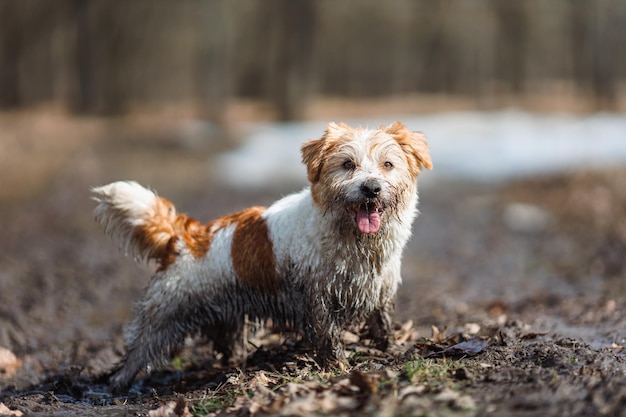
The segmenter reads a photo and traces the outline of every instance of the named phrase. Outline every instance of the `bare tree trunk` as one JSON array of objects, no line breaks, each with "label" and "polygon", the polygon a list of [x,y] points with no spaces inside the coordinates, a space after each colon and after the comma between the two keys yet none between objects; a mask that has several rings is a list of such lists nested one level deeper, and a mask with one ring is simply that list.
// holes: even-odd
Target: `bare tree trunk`
[{"label": "bare tree trunk", "polygon": [[431,2],[427,15],[420,16],[420,22],[421,26],[416,26],[416,36],[425,38],[417,40],[423,44],[422,53],[422,62],[425,63],[419,76],[418,86],[418,90],[429,92],[449,92],[452,83],[451,76],[452,67],[449,41],[446,34],[446,17],[450,5],[448,1],[439,1],[435,2]]},{"label": "bare tree trunk", "polygon": [[616,67],[620,59],[624,57],[623,53],[619,53],[616,36],[621,32],[615,30],[620,22],[611,25],[611,8],[606,8],[606,2],[583,1],[579,0],[571,3],[570,12],[572,25],[571,42],[574,67],[574,76],[577,84],[588,88],[593,96],[594,104],[597,109],[615,109],[617,102],[617,79]]},{"label": "bare tree trunk", "polygon": [[270,52],[270,101],[276,106],[280,120],[292,120],[302,118],[310,92],[311,82],[311,59],[313,54],[314,36],[316,17],[316,5],[314,0],[271,0],[267,5],[271,14],[270,18],[272,34],[271,43],[273,48]]},{"label": "bare tree trunk", "polygon": [[220,125],[224,125],[228,100],[232,91],[232,69],[230,65],[230,52],[232,45],[229,24],[229,6],[223,1],[198,2],[197,9],[193,7],[192,12],[197,12],[196,33],[196,40],[197,44],[195,57],[194,76],[195,93],[201,118],[212,121]]},{"label": "bare tree trunk", "polygon": [[5,108],[15,108],[21,106],[21,97],[19,88],[20,78],[20,72],[19,70],[22,47],[22,35],[20,21],[20,6],[18,2],[4,1],[0,3],[0,16],[1,20],[0,25],[0,107]]},{"label": "bare tree trunk", "polygon": [[510,87],[512,92],[520,94],[523,91],[526,78],[527,36],[529,30],[526,11],[526,6],[525,2],[512,1],[502,1],[496,0],[492,3],[495,10],[497,21],[496,50],[496,76],[499,80],[503,81]]},{"label": "bare tree trunk", "polygon": [[612,13],[615,8],[609,6],[618,4],[611,1],[606,1],[602,2],[594,2],[595,11],[593,30],[593,44],[591,45],[593,54],[592,81],[593,90],[596,102],[596,108],[604,110],[615,110],[617,102],[617,63],[619,59],[623,59],[623,55],[619,53],[617,48],[618,36],[623,36],[621,31],[617,32],[614,28],[618,26],[615,21],[611,21],[616,17]]},{"label": "bare tree trunk", "polygon": [[94,90],[93,69],[94,64],[91,58],[91,52],[90,47],[92,42],[88,19],[90,3],[82,0],[72,0],[71,11],[74,33],[74,46],[73,50],[74,54],[72,62],[75,66],[77,79],[77,92],[72,98],[70,105],[72,109],[80,113],[90,113],[96,111],[96,103]]}]

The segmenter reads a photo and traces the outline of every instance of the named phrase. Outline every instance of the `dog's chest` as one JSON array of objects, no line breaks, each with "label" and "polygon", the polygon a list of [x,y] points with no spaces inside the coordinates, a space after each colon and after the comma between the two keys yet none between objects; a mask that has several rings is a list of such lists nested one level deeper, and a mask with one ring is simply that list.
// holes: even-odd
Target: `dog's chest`
[{"label": "dog's chest", "polygon": [[367,314],[377,307],[390,289],[397,286],[399,279],[399,265],[395,265],[396,261],[380,254],[375,254],[359,251],[358,252],[338,248],[332,251],[312,252],[305,259],[293,260],[286,269],[285,279],[289,281],[289,287],[296,291],[303,291],[307,293],[306,298],[311,302],[323,302],[328,305],[336,312],[344,312],[351,319]]}]

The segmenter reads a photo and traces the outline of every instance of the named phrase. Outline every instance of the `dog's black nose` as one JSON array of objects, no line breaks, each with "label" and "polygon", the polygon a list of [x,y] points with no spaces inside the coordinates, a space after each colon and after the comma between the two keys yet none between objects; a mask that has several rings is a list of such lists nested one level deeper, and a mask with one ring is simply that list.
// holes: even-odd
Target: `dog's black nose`
[{"label": "dog's black nose", "polygon": [[363,195],[368,198],[372,198],[377,197],[381,190],[381,186],[379,182],[376,180],[369,180],[361,184],[360,189]]}]

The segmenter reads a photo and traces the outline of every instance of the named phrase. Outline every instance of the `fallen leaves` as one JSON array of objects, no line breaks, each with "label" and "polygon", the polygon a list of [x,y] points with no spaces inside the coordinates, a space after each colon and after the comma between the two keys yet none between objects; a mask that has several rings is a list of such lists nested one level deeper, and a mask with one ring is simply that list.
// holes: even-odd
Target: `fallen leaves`
[{"label": "fallen leaves", "polygon": [[[296,355],[293,359],[304,366],[293,368],[286,365],[280,370],[248,369],[245,373],[237,372],[227,375],[225,384],[206,398],[205,403],[195,403],[193,410],[207,410],[202,415],[271,416],[360,415],[395,415],[427,413],[434,408],[466,411],[475,409],[474,399],[458,393],[457,385],[473,380],[473,374],[460,363],[452,360],[424,359],[417,352],[409,353],[405,349],[413,349],[411,344],[405,344],[403,350],[408,361],[418,364],[431,364],[431,368],[424,368],[419,378],[413,379],[404,369],[405,363],[382,352],[376,357],[376,349],[353,345],[354,355],[345,362],[345,367],[334,372],[324,371]],[[416,334],[411,321],[395,327],[396,349],[401,344],[414,339]],[[446,335],[446,330],[433,329],[433,338],[439,342],[427,341],[433,346],[441,347],[443,343],[454,343],[459,335]],[[485,348],[486,342],[479,346],[477,341],[458,346],[469,354]],[[220,407],[215,405],[226,399],[221,393],[236,392],[229,402]],[[466,331],[473,333],[480,331],[480,326],[470,325]],[[154,414],[154,416],[173,416],[170,404],[168,414]],[[354,338],[355,333],[344,333],[344,339]]]},{"label": "fallen leaves", "polygon": [[625,347],[624,345],[619,345],[615,343],[612,343],[611,346],[610,346],[605,349],[617,355],[621,353],[624,351]]},{"label": "fallen leaves", "polygon": [[20,417],[18,416],[23,416],[22,412],[18,410],[10,410],[4,403],[0,403],[0,415],[5,416],[15,416]]},{"label": "fallen leaves", "polygon": [[0,346],[0,377],[10,378],[10,377],[14,376],[17,371],[22,365],[21,360],[16,357],[10,350]]},{"label": "fallen leaves", "polygon": [[432,352],[425,356],[427,358],[462,358],[474,356],[485,350],[490,344],[480,339],[470,339],[472,340],[465,341],[435,352]]},{"label": "fallen leaves", "polygon": [[252,380],[256,382],[254,393],[251,397],[240,396],[231,407],[227,409],[227,413],[239,413],[252,415],[303,416],[309,416],[318,413],[328,413],[332,414],[357,410],[367,405],[377,392],[377,378],[362,372],[355,370],[348,375],[344,375],[326,383],[318,381],[289,382],[275,389],[270,388],[259,383],[259,379],[255,376]]},{"label": "fallen leaves", "polygon": [[307,417],[321,414],[336,415],[400,415],[421,410],[425,412],[437,405],[459,410],[473,410],[475,406],[474,400],[466,395],[462,395],[447,386],[435,392],[424,384],[411,385],[406,381],[399,387],[397,374],[386,372],[367,373],[354,370],[347,375],[340,376],[326,383],[313,381],[308,381],[299,383],[291,382],[274,389],[258,385],[252,397],[240,396],[231,407],[224,411],[226,415],[242,415],[261,416],[265,415],[282,416],[300,416]]},{"label": "fallen leaves", "polygon": [[351,385],[357,387],[361,394],[368,396],[377,392],[377,386],[374,379],[369,375],[359,371],[355,370],[350,374],[349,381]]},{"label": "fallen leaves", "polygon": [[[459,393],[459,387],[474,380],[475,371],[462,361],[450,360],[456,348],[460,357],[476,354],[484,347],[475,341],[458,341],[466,337],[478,337],[482,326],[471,323],[463,327],[460,333],[453,333],[433,327],[431,338],[417,340],[417,333],[411,320],[394,326],[394,345],[387,353],[375,348],[359,329],[342,334],[349,355],[341,362],[343,366],[328,370],[321,369],[309,352],[299,352],[294,346],[284,343],[259,343],[264,347],[249,356],[244,368],[231,368],[221,375],[219,382],[204,391],[203,395],[190,396],[189,391],[184,391],[190,400],[180,396],[169,397],[167,402],[158,399],[158,408],[148,411],[149,417],[234,416],[303,416],[330,415],[347,416],[402,415],[425,414],[434,409],[471,410],[475,407],[472,399]],[[408,361],[416,364],[419,375],[414,378],[404,369]],[[444,359],[425,359],[426,354],[437,351]],[[18,363],[16,358],[7,354],[8,363]],[[280,358],[272,361],[277,354]],[[0,413],[9,414],[10,410]]]},{"label": "fallen leaves", "polygon": [[401,344],[410,341],[415,340],[417,333],[413,326],[413,321],[409,320],[401,325],[396,327],[394,334],[395,344]]},{"label": "fallen leaves", "polygon": [[[325,372],[315,366],[308,366],[305,373],[284,369],[280,372],[269,372],[262,370],[245,374],[232,374],[227,377],[227,383],[244,395],[238,395],[231,405],[219,411],[225,415],[243,415],[310,416],[322,414],[337,415],[377,415],[381,414],[392,415],[411,413],[415,410],[429,411],[434,407],[444,407],[460,410],[471,410],[475,408],[474,399],[460,394],[450,386],[473,380],[472,372],[456,362],[447,360],[453,357],[464,357],[476,355],[488,347],[488,343],[476,336],[481,330],[480,325],[472,323],[466,325],[462,334],[448,334],[446,328],[441,330],[433,326],[431,338],[408,344],[417,337],[412,321],[395,325],[394,336],[396,350],[402,346],[410,363],[431,365],[419,370],[421,376],[415,379],[402,370],[405,364],[394,362],[393,357],[361,343],[352,347],[354,354],[339,370],[340,375]],[[360,342],[357,333],[345,332],[341,335],[347,344]],[[423,359],[424,353],[430,352],[448,359],[438,364],[439,359]],[[458,342],[463,337],[471,335],[475,338]],[[372,369],[372,362],[382,364]],[[411,354],[405,349],[414,349]]]},{"label": "fallen leaves", "polygon": [[155,410],[150,410],[148,414],[151,417],[193,417],[193,414],[189,410],[186,400],[183,396],[179,396],[177,401],[171,401],[167,403]]},{"label": "fallen leaves", "polygon": [[419,350],[424,358],[438,358],[459,359],[474,356],[482,352],[489,347],[489,343],[485,338],[478,336],[481,330],[481,326],[475,323],[468,323],[463,326],[464,331],[460,333],[448,333],[445,327],[441,330],[435,326],[431,326],[431,337],[419,341],[414,344],[415,348]]}]

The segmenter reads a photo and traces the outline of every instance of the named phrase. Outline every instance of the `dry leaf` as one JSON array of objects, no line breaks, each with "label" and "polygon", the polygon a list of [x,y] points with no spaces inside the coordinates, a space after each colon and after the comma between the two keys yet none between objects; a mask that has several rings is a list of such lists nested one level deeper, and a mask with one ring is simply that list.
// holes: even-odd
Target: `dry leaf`
[{"label": "dry leaf", "polygon": [[545,332],[527,332],[529,333],[524,333],[520,335],[521,340],[526,340],[535,339],[539,337],[544,336],[549,333]]},{"label": "dry leaf", "polygon": [[356,334],[348,331],[343,331],[342,333],[342,337],[344,341],[345,345],[346,344],[358,343],[360,341],[360,337]]},{"label": "dry leaf", "polygon": [[476,408],[476,403],[471,397],[466,395],[462,395],[458,392],[452,390],[448,388],[444,388],[441,392],[433,397],[433,401],[441,403],[446,403],[454,408],[462,410],[472,410]]},{"label": "dry leaf", "polygon": [[313,393],[310,393],[304,396],[296,398],[291,401],[279,410],[276,410],[275,414],[283,416],[309,416],[319,410],[323,405],[321,400],[317,399]]},{"label": "dry leaf", "polygon": [[423,385],[410,385],[401,389],[399,393],[398,394],[399,399],[402,401],[407,397],[411,395],[417,395],[417,396],[421,395],[426,391],[426,387]]},{"label": "dry leaf", "polygon": [[444,389],[432,398],[436,402],[449,403],[455,401],[460,397],[459,393],[448,388],[444,388]]},{"label": "dry leaf", "polygon": [[0,347],[0,376],[8,378],[12,377],[22,365],[22,362],[9,350],[3,347]]},{"label": "dry leaf", "polygon": [[308,387],[303,384],[295,383],[290,381],[286,386],[281,389],[281,393],[283,393],[290,398],[294,398],[299,396],[307,395],[313,391]]},{"label": "dry leaf", "polygon": [[447,326],[445,327],[440,331],[436,326],[432,325],[431,328],[431,332],[432,332],[430,340],[435,343],[439,343],[445,341],[446,339]]},{"label": "dry leaf", "polygon": [[189,410],[186,401],[183,396],[179,396],[177,401],[171,401],[155,410],[149,410],[149,417],[194,417]]},{"label": "dry leaf", "polygon": [[230,384],[234,385],[238,385],[240,384],[242,379],[242,375],[243,375],[241,371],[238,372],[240,373],[231,373],[231,374],[227,376],[227,382]]},{"label": "dry leaf", "polygon": [[413,328],[413,320],[408,320],[397,330],[395,332],[394,338],[396,343],[400,344],[405,342],[413,340],[416,338],[416,332]]},{"label": "dry leaf", "polygon": [[464,332],[470,335],[475,335],[479,333],[481,329],[481,326],[477,323],[466,323],[464,326]]},{"label": "dry leaf", "polygon": [[23,416],[22,412],[18,410],[10,410],[4,403],[0,403],[0,415],[17,416]]},{"label": "dry leaf", "polygon": [[331,413],[337,409],[338,407],[339,398],[336,393],[329,391],[325,391],[321,396],[316,403],[320,406],[320,410],[326,413]]},{"label": "dry leaf", "polygon": [[488,343],[479,339],[473,339],[459,343],[437,352],[433,352],[425,356],[427,358],[437,358],[444,357],[453,358],[470,357],[480,353],[489,347]]},{"label": "dry leaf", "polygon": [[350,383],[358,388],[363,395],[368,396],[372,394],[377,392],[377,386],[373,378],[366,374],[355,369],[350,375]]},{"label": "dry leaf", "polygon": [[268,376],[264,371],[258,371],[248,384],[250,389],[256,388],[260,384],[265,387],[277,384],[277,380]]}]

